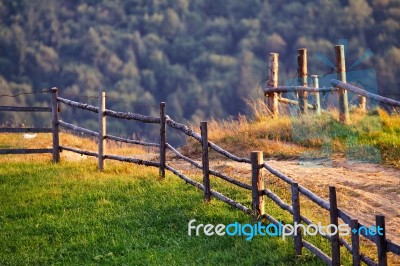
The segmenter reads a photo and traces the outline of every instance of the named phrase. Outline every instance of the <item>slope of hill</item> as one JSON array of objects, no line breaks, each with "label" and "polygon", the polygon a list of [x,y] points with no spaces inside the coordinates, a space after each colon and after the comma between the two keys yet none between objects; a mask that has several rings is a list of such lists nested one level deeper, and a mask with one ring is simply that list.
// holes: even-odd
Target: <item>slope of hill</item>
[{"label": "slope of hill", "polygon": [[[106,103],[113,109],[155,114],[159,111],[153,107],[161,101],[167,101],[169,114],[176,119],[194,121],[210,118],[224,118],[248,112],[243,98],[261,97],[257,85],[264,82],[266,77],[266,54],[273,51],[280,53],[280,81],[285,82],[296,74],[296,50],[301,47],[309,48],[309,73],[322,74],[331,71],[330,65],[317,60],[317,53],[333,60],[333,44],[340,39],[348,39],[346,59],[350,65],[364,52],[370,49],[374,56],[352,70],[373,68],[377,70],[380,93],[394,97],[398,96],[396,89],[400,75],[398,66],[400,61],[400,28],[398,22],[400,18],[400,5],[398,1],[367,0],[335,1],[322,0],[304,1],[281,1],[189,0],[170,1],[166,0],[92,1],[39,1],[24,0],[20,1],[0,1],[0,63],[0,94],[11,94],[41,90],[56,86],[60,88],[61,93],[77,100],[95,101],[82,96],[97,96],[99,90],[107,91],[110,97]],[[63,113],[64,119],[92,127],[87,114],[78,115],[67,108]],[[156,134],[153,130],[115,122],[113,128],[123,133],[129,134],[147,131]],[[38,94],[33,97],[16,99],[18,105],[44,104],[50,100],[46,95]],[[38,117],[9,116],[0,113],[0,121],[22,122],[29,123]],[[0,97],[0,104],[16,103],[11,98]]]},{"label": "slope of hill", "polygon": [[[372,217],[371,210],[376,210],[387,215],[388,238],[395,241],[399,221],[397,210],[399,177],[396,171],[376,165],[369,165],[364,163],[342,162],[338,157],[348,153],[349,148],[348,144],[358,143],[356,155],[366,159],[368,150],[362,150],[366,146],[380,148],[383,154],[387,155],[385,163],[398,164],[398,120],[399,116],[389,116],[382,111],[376,111],[369,114],[353,114],[352,126],[343,126],[336,123],[334,117],[328,116],[318,117],[272,119],[260,114],[252,121],[248,121],[243,117],[238,121],[210,123],[210,139],[227,149],[243,156],[247,156],[250,150],[262,148],[268,157],[291,158],[303,158],[298,161],[269,161],[269,163],[320,195],[326,198],[327,186],[334,185],[338,187],[338,198],[340,206],[356,215],[360,220],[369,225]],[[18,183],[30,182],[26,175],[35,175],[34,181],[44,173],[40,169],[30,170],[31,164],[37,164],[39,158],[41,167],[46,158],[28,157],[31,162],[20,164],[22,160],[27,161],[26,157],[12,155],[1,158],[4,163],[2,169],[4,176],[3,188],[6,193],[15,185],[9,183],[16,177],[22,180]],[[63,163],[54,169],[44,163],[44,172],[65,177],[62,181],[75,182],[68,179],[68,171],[63,175],[55,170],[62,172],[64,168],[73,165],[81,167],[79,177],[90,175],[91,181],[105,177],[101,174],[92,176],[89,172],[97,170],[90,160],[76,164],[67,162],[75,157],[63,157]],[[3,148],[19,146],[37,147],[51,143],[50,136],[38,135],[37,139],[27,139],[22,143],[20,135],[1,134],[0,138]],[[125,164],[111,164],[107,166],[106,175],[125,175],[127,171],[134,171],[135,175],[145,175],[152,180],[156,177],[141,168]],[[242,169],[239,165],[227,163],[217,158],[211,163],[213,167],[243,179],[250,176],[249,169]],[[116,256],[123,262],[136,257],[135,253],[125,256],[114,252],[102,253],[96,249],[90,249],[89,253],[82,256],[93,256],[92,251],[99,254],[93,257],[93,261],[114,260]],[[96,149],[94,142],[87,141],[62,133],[60,142],[82,148]],[[249,194],[235,191],[213,179],[213,185],[230,195],[234,195],[249,204]],[[328,155],[322,151],[325,135],[333,138],[331,157],[326,160],[312,161],[307,159]],[[290,201],[279,183],[267,178],[269,189],[276,191],[285,200]],[[136,150],[123,146],[110,147],[116,152],[130,155],[143,154],[144,150]],[[196,155],[199,147],[189,142],[183,149],[187,154]],[[302,209],[317,221],[321,218],[306,202]],[[179,169],[191,172],[193,170],[169,157],[168,161]],[[290,216],[277,213],[277,218],[290,221]],[[299,262],[287,257],[293,263],[312,263],[307,256],[304,261]],[[280,263],[283,255],[278,254],[273,263]],[[5,213],[5,222],[9,217],[7,213],[14,210],[11,206]],[[252,262],[264,259],[256,254]],[[367,246],[365,250],[373,256],[375,253]],[[75,261],[77,257],[66,257],[66,261]],[[354,197],[360,205],[354,210]],[[313,133],[314,138],[299,138]],[[50,178],[47,182],[54,184],[54,180]],[[150,254],[156,262],[158,257]],[[389,258],[397,263],[398,258]],[[22,256],[29,257],[29,251]],[[275,207],[268,211],[276,212]],[[171,257],[172,262],[179,258]],[[382,124],[376,129],[377,122]],[[353,137],[350,143],[347,137]],[[23,194],[21,200],[26,201]],[[17,173],[20,168],[25,170]],[[146,238],[142,241],[152,241]],[[201,178],[199,172],[197,178]],[[349,181],[348,176],[353,177]],[[58,232],[58,228],[52,231]],[[59,246],[63,246],[59,240]],[[330,249],[324,246],[323,249]]]}]

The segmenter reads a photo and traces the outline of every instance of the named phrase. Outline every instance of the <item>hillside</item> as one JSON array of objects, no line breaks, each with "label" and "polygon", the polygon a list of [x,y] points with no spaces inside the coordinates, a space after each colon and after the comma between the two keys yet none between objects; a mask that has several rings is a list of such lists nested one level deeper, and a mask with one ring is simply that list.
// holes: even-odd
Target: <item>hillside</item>
[{"label": "hillside", "polygon": [[109,170],[102,174],[95,172],[95,165],[88,162],[68,163],[58,166],[43,162],[30,162],[6,163],[2,162],[0,169],[0,224],[0,264],[5,265],[47,265],[52,264],[83,265],[104,264],[155,265],[192,264],[203,265],[208,264],[231,265],[237,263],[244,265],[264,264],[277,265],[324,265],[315,258],[308,255],[297,259],[292,253],[293,245],[273,238],[258,238],[250,242],[240,237],[209,237],[205,236],[191,237],[187,236],[187,224],[190,219],[211,223],[249,222],[249,217],[217,201],[207,204],[203,202],[201,193],[171,175],[162,183],[157,178],[157,171],[136,166],[110,165]]},{"label": "hillside", "polygon": [[[62,162],[57,165],[50,162],[50,155],[0,155],[0,265],[47,265],[51,264],[84,265],[102,264],[155,265],[168,265],[183,264],[204,265],[208,264],[229,265],[235,264],[246,265],[262,264],[277,265],[324,265],[321,261],[307,253],[301,257],[293,255],[293,243],[275,238],[266,238],[258,237],[248,242],[244,237],[188,236],[188,223],[192,218],[202,223],[227,224],[237,221],[241,223],[251,223],[251,217],[217,200],[208,203],[203,201],[203,193],[184,182],[174,175],[168,173],[165,179],[159,179],[157,169],[124,163],[108,162],[104,172],[98,172],[94,159],[78,155],[74,156],[64,151],[62,155]],[[22,135],[0,134],[2,148],[21,146],[33,148],[51,143],[50,135],[39,134],[36,139],[24,139]],[[62,142],[79,147],[84,143],[86,149],[94,149],[95,142],[62,133]],[[250,198],[248,193],[235,190],[220,181],[221,187],[248,202]],[[118,147],[111,147],[113,152],[141,155],[143,151]]]},{"label": "hillside", "polygon": [[[158,114],[157,104],[162,100],[168,103],[168,114],[178,120],[197,121],[210,118],[225,118],[249,112],[243,98],[262,97],[258,85],[265,82],[266,76],[267,54],[272,51],[280,53],[280,80],[284,83],[294,79],[296,71],[296,50],[301,47],[308,47],[310,61],[309,72],[313,74],[331,73],[331,66],[324,60],[317,60],[323,56],[334,62],[332,45],[340,39],[346,43],[348,65],[352,64],[367,50],[373,55],[351,70],[376,69],[379,93],[393,98],[398,97],[400,51],[399,2],[376,0],[332,1],[324,0],[279,2],[254,0],[248,1],[220,0],[174,1],[160,0],[144,1],[140,0],[120,1],[35,1],[2,1],[0,3],[0,50],[5,52],[0,54],[0,92],[7,95],[59,87],[62,95],[86,102],[95,102],[94,96],[101,90],[107,91],[109,97],[107,104],[112,109],[152,114]],[[45,105],[49,100],[47,94],[38,94],[17,100],[7,97],[0,97],[0,104]],[[129,135],[146,132],[153,140],[156,136],[156,130],[111,121],[116,132]],[[81,115],[67,109],[62,112],[63,119],[89,127],[94,127],[86,114]],[[40,123],[37,116],[22,117],[0,114],[0,123]]]},{"label": "hillside", "polygon": [[[170,261],[190,260],[195,264],[216,261],[223,264],[231,264],[232,249],[220,249],[221,245],[235,245],[234,251],[248,255],[234,259],[246,264],[261,263],[305,265],[318,265],[319,261],[308,255],[296,258],[289,252],[293,249],[292,242],[277,242],[273,239],[254,241],[250,247],[247,242],[223,243],[216,239],[210,240],[201,238],[195,245],[202,250],[206,249],[203,245],[219,250],[218,254],[194,257],[186,252],[194,243],[179,235],[186,230],[186,222],[192,215],[200,221],[230,222],[234,219],[252,219],[241,215],[215,199],[211,204],[203,202],[201,192],[189,186],[170,173],[165,180],[158,179],[156,170],[124,163],[107,162],[105,173],[97,173],[95,159],[63,151],[60,165],[49,165],[50,155],[9,155],[0,157],[0,187],[3,205],[0,210],[2,224],[13,234],[0,231],[6,243],[0,251],[0,262],[25,263],[30,260],[35,263],[76,262],[85,263],[129,263],[133,261],[144,263],[161,263],[161,258]],[[266,162],[326,199],[328,185],[335,185],[338,189],[338,201],[341,208],[358,218],[360,222],[370,225],[375,211],[386,215],[387,238],[399,242],[398,233],[399,215],[397,205],[399,194],[398,188],[400,177],[396,169],[360,161],[343,160],[342,139],[335,146],[341,148],[328,158],[312,159],[303,157],[309,149],[301,143],[275,140],[267,140]],[[285,131],[284,123],[288,123],[287,118],[266,122],[248,121],[210,123],[210,139],[229,150],[247,157],[249,151],[260,147],[256,145],[262,132],[277,138]],[[40,134],[34,139],[26,139],[20,134],[0,134],[1,148],[18,147],[42,147],[51,144],[51,135]],[[250,180],[250,166],[223,160],[212,153],[211,167],[241,180]],[[145,151],[125,145],[114,145],[108,142],[109,152],[154,160],[158,159],[157,151]],[[212,187],[235,199],[239,199],[246,205],[250,204],[251,195],[247,191],[241,190],[213,178]],[[92,150],[97,149],[95,141],[61,133],[61,144]],[[266,186],[286,201],[290,202],[286,184],[266,172]],[[201,182],[201,174],[169,152],[168,163]],[[305,200],[302,203],[302,213],[313,220],[326,222],[327,216],[316,210],[316,206]],[[268,200],[268,213],[285,222],[291,222],[292,217],[281,211]],[[384,124],[383,131],[395,130],[398,117],[390,117],[381,112],[381,117]],[[362,252],[374,257],[376,253],[368,242],[362,243]],[[182,149],[193,157],[198,156],[197,147],[189,144]],[[154,230],[136,232],[137,224],[152,223]],[[326,251],[330,249],[325,241],[318,238],[312,240]],[[297,158],[302,160],[275,160],[267,157],[275,157],[274,152],[279,152],[282,158],[290,159]],[[158,247],[177,256],[159,256]],[[147,247],[145,253],[141,252],[142,246],[127,244],[139,242]],[[197,198],[199,203],[192,208],[185,208]],[[280,252],[273,255],[267,251],[276,249],[278,243]],[[390,262],[398,263],[398,257],[389,255]],[[350,259],[348,254],[343,250],[343,263]],[[32,251],[38,246],[46,247],[40,253]],[[365,118],[373,121],[376,114]],[[157,238],[160,234],[165,236],[164,241]],[[173,245],[169,244],[171,237],[176,240]],[[292,146],[297,148],[291,150],[283,148]],[[335,132],[346,132],[345,127]],[[257,247],[265,248],[261,254]],[[319,149],[316,143],[311,150]],[[206,213],[198,213],[203,207]],[[18,231],[21,225],[26,229]]]}]

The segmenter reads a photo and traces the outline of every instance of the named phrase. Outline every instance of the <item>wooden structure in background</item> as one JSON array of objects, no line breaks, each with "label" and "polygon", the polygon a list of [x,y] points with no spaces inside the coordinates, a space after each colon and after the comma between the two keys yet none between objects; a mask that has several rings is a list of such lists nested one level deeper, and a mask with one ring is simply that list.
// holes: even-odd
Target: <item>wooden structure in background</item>
[{"label": "wooden structure in background", "polygon": [[[267,85],[264,89],[264,95],[267,97],[266,102],[271,115],[275,117],[279,115],[278,102],[299,106],[299,115],[307,115],[309,110],[314,110],[316,115],[321,115],[321,107],[320,92],[336,92],[338,97],[339,121],[344,124],[350,123],[349,105],[348,98],[348,91],[358,95],[359,99],[358,104],[358,108],[363,111],[366,111],[367,105],[367,98],[396,107],[400,107],[400,102],[392,99],[383,97],[366,91],[358,87],[347,84],[346,73],[345,54],[343,45],[334,45],[335,52],[336,70],[337,79],[332,79],[331,82],[332,87],[319,88],[318,75],[310,75],[312,87],[308,87],[308,79],[307,52],[307,48],[298,49],[297,62],[298,62],[297,71],[297,86],[278,86],[278,75],[279,63],[278,61],[279,55],[275,53],[270,53],[269,62],[269,73]],[[282,93],[295,92],[298,100],[294,100],[282,97]],[[311,94],[314,98],[314,105],[308,103]]]}]

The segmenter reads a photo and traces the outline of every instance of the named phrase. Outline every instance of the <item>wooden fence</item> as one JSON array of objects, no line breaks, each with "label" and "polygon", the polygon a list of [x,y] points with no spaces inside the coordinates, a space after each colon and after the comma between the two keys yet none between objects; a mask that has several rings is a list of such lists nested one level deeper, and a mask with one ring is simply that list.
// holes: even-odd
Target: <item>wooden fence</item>
[{"label": "wooden fence", "polygon": [[[0,111],[9,112],[48,112],[53,114],[57,112],[54,112],[51,107],[26,107],[4,106],[0,106]],[[53,132],[52,128],[15,128],[9,127],[7,128],[0,128],[0,133],[51,133]],[[49,153],[53,153],[54,147],[51,149],[42,148],[40,149],[0,149],[0,154],[26,154]]]},{"label": "wooden fence", "polygon": [[[332,87],[323,88],[319,88],[319,81],[317,75],[310,75],[312,83],[312,87],[308,86],[307,48],[298,49],[297,86],[278,86],[278,74],[279,64],[278,60],[279,56],[277,53],[270,53],[269,58],[269,67],[268,80],[263,92],[267,98],[266,102],[269,110],[272,116],[279,116],[279,102],[295,105],[299,106],[300,114],[306,115],[309,109],[315,110],[317,115],[321,115],[321,109],[320,92],[337,92],[338,96],[339,110],[339,121],[345,124],[350,122],[349,105],[347,92],[349,91],[359,96],[358,103],[358,108],[366,112],[367,104],[367,98],[395,107],[400,107],[400,102],[371,93],[357,87],[347,84],[346,75],[346,71],[344,49],[344,45],[334,45],[335,51],[337,79],[332,79],[331,82]],[[282,93],[295,92],[298,100],[293,100],[282,97]],[[315,98],[314,105],[308,103],[310,95]]]},{"label": "wooden fence", "polygon": [[[315,224],[308,218],[301,214],[300,197],[305,197],[329,213],[330,223],[337,225],[340,219],[349,225],[352,230],[365,226],[337,207],[336,187],[329,187],[329,202],[323,199],[285,175],[264,162],[262,152],[255,151],[250,154],[250,158],[241,158],[227,151],[208,140],[207,121],[200,124],[201,134],[194,131],[187,126],[175,121],[166,114],[166,103],[160,103],[160,118],[127,112],[117,112],[105,108],[105,92],[100,93],[98,106],[91,105],[59,97],[57,89],[52,88],[52,107],[38,110],[52,112],[52,129],[40,130],[35,128],[35,132],[53,132],[53,149],[46,151],[53,153],[53,162],[60,162],[60,153],[64,150],[98,158],[98,170],[103,170],[105,166],[104,160],[115,160],[159,168],[160,177],[164,177],[166,169],[204,192],[204,199],[209,202],[212,197],[216,198],[260,220],[265,220],[278,226],[280,221],[265,212],[264,201],[267,197],[280,208],[288,212],[292,215],[294,223],[309,225]],[[340,237],[339,232],[329,235],[320,235],[331,242],[331,256],[327,255],[319,248],[302,237],[301,227],[293,235],[296,254],[301,255],[304,247],[329,265],[340,265],[340,247],[345,247],[352,255],[354,265],[360,265],[361,261],[369,265],[387,265],[387,252],[400,256],[400,246],[386,239],[385,232],[385,217],[377,214],[375,224],[383,229],[383,235],[371,235],[364,231],[360,231],[361,235],[377,246],[378,254],[378,263],[360,252],[360,243],[359,234],[352,233],[350,243]],[[160,143],[153,143],[118,137],[106,133],[106,120],[107,116],[127,120],[133,120],[158,125],[160,129]],[[233,161],[251,165],[251,183],[246,183],[214,170],[210,169],[208,156],[209,148],[223,156]],[[159,148],[160,156],[157,162],[143,160],[135,158],[106,154],[106,139],[127,143]],[[67,123],[58,119],[58,111],[60,103],[73,107],[96,113],[98,114],[99,131],[96,132]],[[180,153],[176,148],[166,142],[166,126],[180,131],[199,142],[202,148],[202,160],[201,164]],[[59,127],[93,136],[98,138],[98,151],[88,151],[62,145],[59,142]],[[210,188],[210,175],[220,178],[243,189],[251,191],[252,201],[250,208]],[[168,164],[166,158],[166,150],[171,151],[179,158],[202,170],[203,176],[203,182],[201,183],[190,178]],[[286,203],[269,189],[264,186],[263,169],[282,180],[286,183],[291,194],[291,203]],[[0,110],[11,111],[34,110],[35,108],[0,107]],[[335,85],[348,90],[354,89],[337,81]],[[27,132],[20,130],[14,131],[5,129],[0,132]],[[312,88],[302,87],[304,92],[312,91]],[[275,87],[277,90],[272,93],[279,93],[279,87]],[[8,152],[1,153],[15,153],[12,149]]]}]

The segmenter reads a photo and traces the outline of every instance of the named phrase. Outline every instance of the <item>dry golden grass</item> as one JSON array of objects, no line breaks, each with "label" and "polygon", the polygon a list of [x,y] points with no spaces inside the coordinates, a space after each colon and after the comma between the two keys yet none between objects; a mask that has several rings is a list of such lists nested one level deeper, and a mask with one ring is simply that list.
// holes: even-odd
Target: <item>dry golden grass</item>
[{"label": "dry golden grass", "polygon": [[[214,142],[230,152],[240,156],[248,156],[252,150],[262,150],[265,156],[283,159],[290,159],[297,158],[301,155],[314,155],[319,151],[314,147],[321,146],[320,141],[316,139],[307,140],[310,145],[303,145],[293,142],[293,127],[294,119],[288,116],[282,116],[278,118],[273,118],[269,116],[266,108],[262,101],[254,101],[251,106],[253,111],[253,117],[251,120],[243,116],[239,116],[238,120],[225,120],[221,121],[211,120],[208,124],[208,128],[209,140]],[[186,155],[199,155],[201,150],[199,144],[188,138],[188,143],[181,149]]]},{"label": "dry golden grass", "polygon": [[[282,115],[276,118],[271,117],[264,103],[260,100],[253,100],[248,102],[253,114],[251,118],[239,116],[237,120],[232,119],[220,121],[213,120],[208,124],[210,140],[225,149],[240,156],[248,156],[252,150],[262,150],[266,157],[281,159],[318,158],[334,156],[344,157],[351,156],[358,158],[378,161],[400,167],[400,115],[396,113],[390,115],[381,109],[373,110],[367,113],[355,109],[350,113],[351,121],[349,125],[343,125],[338,122],[338,111],[334,109],[329,112],[325,111],[321,116],[310,115],[294,117],[286,115]],[[181,149],[186,155],[199,156],[201,151],[200,146],[196,141],[188,138],[188,143]],[[191,128],[198,128],[196,125]]]}]

